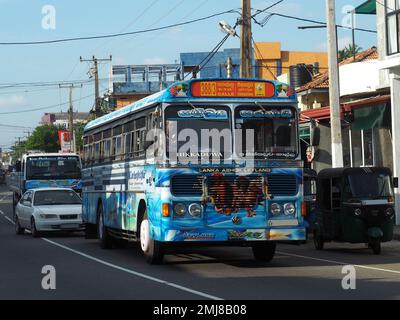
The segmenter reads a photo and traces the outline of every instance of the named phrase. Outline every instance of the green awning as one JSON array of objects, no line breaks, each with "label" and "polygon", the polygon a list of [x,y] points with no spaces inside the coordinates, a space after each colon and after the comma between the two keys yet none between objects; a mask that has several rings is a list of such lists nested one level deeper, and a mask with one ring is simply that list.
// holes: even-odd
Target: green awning
[{"label": "green awning", "polygon": [[355,8],[355,13],[358,14],[367,14],[372,15],[376,14],[376,0],[369,0],[367,1]]},{"label": "green awning", "polygon": [[390,111],[390,105],[385,103],[386,104],[381,104],[373,106],[365,107],[353,110],[354,117],[354,121],[352,124],[352,130],[368,130],[374,128],[381,128],[383,127],[390,128],[391,124]]}]

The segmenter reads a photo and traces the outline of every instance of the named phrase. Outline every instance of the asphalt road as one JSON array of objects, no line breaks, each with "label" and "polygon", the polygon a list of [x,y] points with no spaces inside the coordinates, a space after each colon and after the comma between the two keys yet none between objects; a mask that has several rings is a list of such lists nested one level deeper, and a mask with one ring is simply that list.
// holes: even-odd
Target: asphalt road
[{"label": "asphalt road", "polygon": [[[69,235],[47,236],[41,239],[34,239],[28,234],[21,236],[15,235],[12,220],[11,195],[4,186],[0,186],[0,299],[118,299],[165,300],[222,299],[226,300],[319,299],[400,299],[400,242],[396,241],[383,245],[382,255],[374,256],[364,245],[328,244],[323,252],[316,252],[311,243],[300,246],[279,244],[275,259],[269,264],[262,264],[254,262],[250,248],[202,248],[167,256],[165,264],[160,266],[151,266],[147,264],[135,245],[124,249],[102,250],[96,240],[86,240],[80,235]],[[54,266],[56,270],[56,290],[45,291],[41,285],[43,276],[41,272],[44,265]],[[354,265],[356,272],[356,290],[346,290],[342,289],[342,268],[346,265]]]}]

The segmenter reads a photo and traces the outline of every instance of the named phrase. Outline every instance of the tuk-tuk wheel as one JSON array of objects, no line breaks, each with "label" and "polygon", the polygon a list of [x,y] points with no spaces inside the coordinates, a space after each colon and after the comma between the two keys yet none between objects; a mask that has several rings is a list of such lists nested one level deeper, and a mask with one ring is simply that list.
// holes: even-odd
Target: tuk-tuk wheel
[{"label": "tuk-tuk wheel", "polygon": [[324,241],[322,237],[318,231],[316,230],[314,230],[314,245],[317,251],[318,250],[323,250],[324,248]]},{"label": "tuk-tuk wheel", "polygon": [[381,253],[381,243],[380,239],[371,239],[369,245],[373,251],[374,254],[376,255],[380,255]]}]

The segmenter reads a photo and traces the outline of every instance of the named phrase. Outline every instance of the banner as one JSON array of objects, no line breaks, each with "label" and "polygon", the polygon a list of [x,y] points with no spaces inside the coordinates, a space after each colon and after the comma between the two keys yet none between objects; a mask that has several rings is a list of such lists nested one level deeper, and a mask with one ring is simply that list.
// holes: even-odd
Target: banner
[{"label": "banner", "polygon": [[71,144],[70,133],[67,131],[58,131],[59,140],[61,148],[60,152],[61,151],[63,153],[67,153],[71,152]]}]

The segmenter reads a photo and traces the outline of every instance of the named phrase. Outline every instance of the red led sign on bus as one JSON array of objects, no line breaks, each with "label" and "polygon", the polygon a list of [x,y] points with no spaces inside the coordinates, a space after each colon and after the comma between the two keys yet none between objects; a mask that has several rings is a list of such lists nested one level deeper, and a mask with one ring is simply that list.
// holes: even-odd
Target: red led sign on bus
[{"label": "red led sign on bus", "polygon": [[273,83],[267,82],[245,81],[198,81],[191,84],[191,93],[193,97],[216,97],[259,98],[271,98],[275,97],[275,87]]}]

